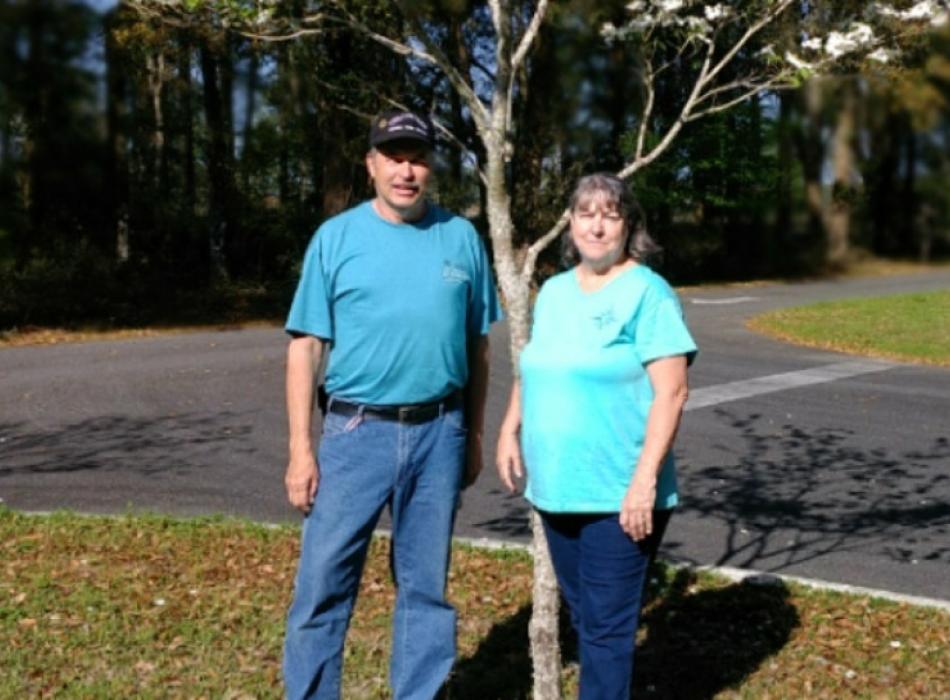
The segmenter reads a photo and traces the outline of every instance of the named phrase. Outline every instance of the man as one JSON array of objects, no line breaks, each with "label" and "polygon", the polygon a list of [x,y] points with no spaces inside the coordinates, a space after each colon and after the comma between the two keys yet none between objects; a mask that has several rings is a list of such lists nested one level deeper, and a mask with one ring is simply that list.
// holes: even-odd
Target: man
[{"label": "man", "polygon": [[[339,698],[343,643],[372,531],[384,506],[389,505],[392,518],[392,566],[397,589],[390,674],[394,698],[432,699],[444,682],[455,657],[455,612],[445,598],[451,534],[460,488],[475,481],[481,468],[481,438],[488,369],[487,332],[500,315],[489,262],[472,224],[426,201],[434,136],[430,120],[410,112],[389,112],[373,121],[366,163],[376,197],[324,222],[311,242],[288,320],[287,400],[290,435],[290,456],[285,482],[290,503],[305,513],[298,573],[285,642],[284,672],[288,698]],[[325,353],[329,354],[325,383],[328,396],[318,460],[310,443],[314,377]]]}]

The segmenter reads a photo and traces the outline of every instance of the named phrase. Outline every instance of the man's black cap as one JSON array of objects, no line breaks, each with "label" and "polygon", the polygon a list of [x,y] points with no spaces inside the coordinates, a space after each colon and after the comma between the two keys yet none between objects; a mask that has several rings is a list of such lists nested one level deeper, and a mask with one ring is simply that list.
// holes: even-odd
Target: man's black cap
[{"label": "man's black cap", "polygon": [[374,118],[371,128],[369,138],[370,147],[375,147],[381,144],[397,140],[412,140],[420,142],[428,148],[433,148],[435,140],[434,128],[431,120],[424,116],[406,110],[389,110]]}]

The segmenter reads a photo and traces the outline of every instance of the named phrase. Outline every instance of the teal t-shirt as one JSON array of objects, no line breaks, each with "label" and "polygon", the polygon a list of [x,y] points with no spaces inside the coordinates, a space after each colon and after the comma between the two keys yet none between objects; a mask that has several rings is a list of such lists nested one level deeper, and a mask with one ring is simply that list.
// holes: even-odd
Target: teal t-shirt
[{"label": "teal t-shirt", "polygon": [[[647,416],[653,399],[653,390],[644,366],[654,359],[685,354],[691,363],[697,350],[685,323],[677,296],[664,279],[642,264],[624,271],[600,289],[588,294],[580,288],[574,269],[554,276],[543,285],[535,304],[531,337],[520,357],[522,401],[522,448],[527,473],[526,498],[538,509],[553,512],[618,513],[644,442]],[[657,480],[657,508],[671,508],[678,502],[673,456],[667,454]]]},{"label": "teal t-shirt", "polygon": [[408,224],[394,224],[382,219],[368,201],[325,221],[311,240],[304,261],[302,274],[286,323],[287,332],[313,335],[331,341],[325,381],[328,393],[356,402],[379,405],[418,403],[437,399],[465,386],[468,377],[467,340],[487,333],[490,325],[501,316],[490,265],[481,240],[469,221],[430,204],[422,220]]}]

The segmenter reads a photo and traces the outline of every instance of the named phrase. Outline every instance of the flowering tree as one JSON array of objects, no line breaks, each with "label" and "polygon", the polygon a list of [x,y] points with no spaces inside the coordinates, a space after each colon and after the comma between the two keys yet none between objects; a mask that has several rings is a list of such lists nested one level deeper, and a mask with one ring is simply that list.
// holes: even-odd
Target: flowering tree
[{"label": "flowering tree", "polygon": [[[793,0],[747,0],[713,3],[696,0],[635,0],[626,5],[628,20],[620,25],[604,24],[601,33],[605,42],[628,42],[637,59],[631,67],[639,78],[642,101],[632,153],[617,175],[628,179],[664,155],[687,124],[732,108],[762,93],[799,86],[811,76],[861,61],[894,62],[904,39],[928,25],[940,26],[948,20],[947,3],[930,0],[898,6],[876,3],[842,11],[842,3]],[[404,25],[374,26],[356,11],[354,1],[304,2],[304,14],[289,22],[276,0],[127,0],[144,13],[183,21],[212,12],[222,25],[261,40],[289,40],[322,33],[329,27],[348,26],[413,62],[440,70],[464,106],[483,148],[475,166],[485,189],[486,211],[496,274],[509,319],[511,357],[514,369],[529,332],[529,297],[539,254],[564,231],[570,214],[565,210],[552,227],[533,241],[515,245],[511,185],[505,172],[515,157],[513,136],[518,128],[512,107],[522,96],[524,76],[538,32],[549,10],[549,1],[486,0],[493,31],[490,65],[462,66],[445,51],[419,3],[395,0],[390,4],[403,18]],[[533,514],[535,576],[529,632],[534,670],[534,698],[560,697],[560,657],[557,628],[558,592],[539,519]],[[661,124],[655,117],[657,78],[665,72],[678,72],[681,82],[690,86],[675,107],[676,118]]]}]

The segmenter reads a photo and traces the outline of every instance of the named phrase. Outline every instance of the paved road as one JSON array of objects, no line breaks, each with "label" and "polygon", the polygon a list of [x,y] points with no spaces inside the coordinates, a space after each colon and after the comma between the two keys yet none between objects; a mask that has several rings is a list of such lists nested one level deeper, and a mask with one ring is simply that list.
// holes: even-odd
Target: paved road
[{"label": "paved road", "polygon": [[[684,307],[702,352],[691,373],[692,396],[677,445],[684,500],[665,541],[666,556],[693,562],[755,568],[950,600],[950,370],[861,361],[839,354],[796,348],[745,331],[743,320],[765,309],[825,299],[950,287],[950,272],[861,280],[684,291]],[[120,512],[130,507],[180,514],[227,513],[268,521],[294,521],[298,517],[285,504],[281,483],[286,436],[282,404],[283,334],[278,330],[186,334],[155,339],[1,350],[0,362],[0,498],[13,508],[32,510],[67,508],[93,512]],[[504,494],[490,469],[465,496],[456,531],[465,536],[528,540],[524,500]],[[509,382],[505,329],[499,326],[493,335],[493,376],[489,391],[488,434],[497,431]]]}]

